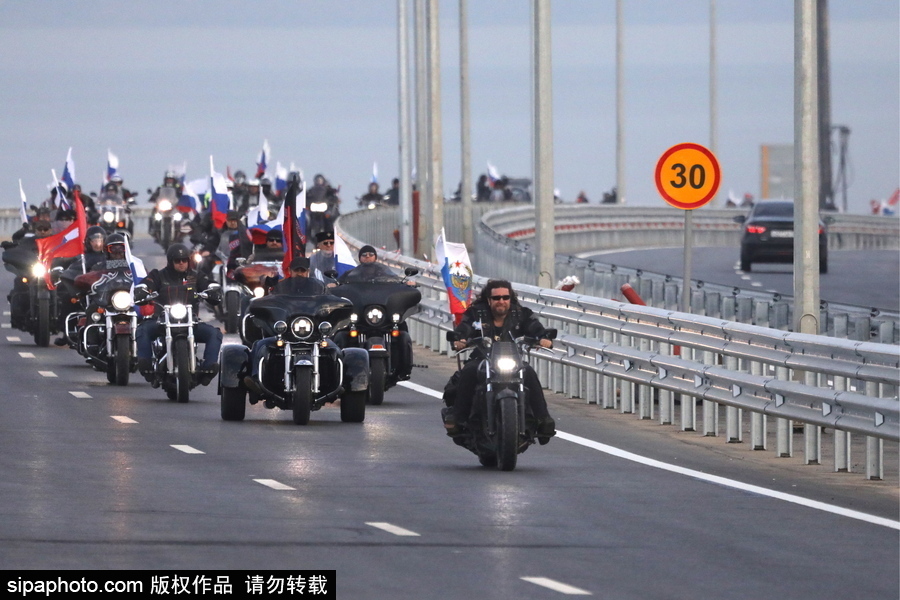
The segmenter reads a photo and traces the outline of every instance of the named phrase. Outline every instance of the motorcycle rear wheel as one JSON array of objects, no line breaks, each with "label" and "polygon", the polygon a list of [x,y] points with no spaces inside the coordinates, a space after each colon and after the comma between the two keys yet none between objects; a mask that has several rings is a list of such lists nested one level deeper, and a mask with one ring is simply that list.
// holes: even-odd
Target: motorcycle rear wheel
[{"label": "motorcycle rear wheel", "polygon": [[360,423],[364,421],[368,389],[363,391],[348,392],[343,395],[340,402],[341,422],[347,422]]},{"label": "motorcycle rear wheel", "polygon": [[185,403],[189,402],[189,394],[192,375],[190,367],[190,355],[191,349],[187,338],[182,337],[174,340],[173,347],[176,388],[175,400],[180,403]]},{"label": "motorcycle rear wheel", "polygon": [[514,470],[517,462],[519,434],[518,427],[518,410],[516,399],[512,397],[505,397],[500,400],[498,415],[499,422],[497,428],[497,467],[504,472]]},{"label": "motorcycle rear wheel", "polygon": [[221,418],[226,421],[243,421],[245,417],[246,403],[246,391],[242,388],[238,387],[234,388],[228,387],[223,387],[221,397]]},{"label": "motorcycle rear wheel", "polygon": [[301,367],[294,370],[294,390],[292,394],[292,412],[293,422],[298,425],[306,425],[309,423],[311,410],[312,382],[312,372],[310,367]]}]

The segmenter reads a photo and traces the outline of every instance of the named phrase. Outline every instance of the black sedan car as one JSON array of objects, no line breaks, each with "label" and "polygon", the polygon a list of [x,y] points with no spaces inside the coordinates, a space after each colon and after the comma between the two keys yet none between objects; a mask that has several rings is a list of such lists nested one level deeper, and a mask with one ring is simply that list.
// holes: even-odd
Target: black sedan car
[{"label": "black sedan car", "polygon": [[[794,256],[794,203],[789,200],[771,200],[760,202],[754,205],[747,216],[735,216],[735,221],[744,225],[744,229],[741,241],[740,263],[742,272],[750,272],[753,263],[792,263]],[[819,220],[819,273],[827,273],[828,268],[827,247],[827,234],[825,221]]]}]

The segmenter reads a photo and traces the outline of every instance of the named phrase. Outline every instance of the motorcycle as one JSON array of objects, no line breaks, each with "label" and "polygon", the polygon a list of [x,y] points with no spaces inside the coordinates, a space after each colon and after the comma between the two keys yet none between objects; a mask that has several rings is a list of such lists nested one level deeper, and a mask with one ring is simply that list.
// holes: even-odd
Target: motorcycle
[{"label": "motorcycle", "polygon": [[109,383],[121,386],[128,386],[130,374],[137,370],[135,334],[138,320],[132,295],[132,278],[123,273],[110,272],[102,275],[92,286],[93,293],[87,301],[87,311],[68,314],[65,324],[65,334],[70,342],[95,370],[106,372]]},{"label": "motorcycle", "polygon": [[120,196],[116,194],[106,193],[101,195],[96,204],[98,213],[97,223],[104,228],[108,234],[119,232],[126,233],[131,237],[133,234],[133,223],[131,215],[131,209],[127,202]]},{"label": "motorcycle", "polygon": [[[33,335],[35,344],[40,347],[48,347],[51,335],[58,332],[59,310],[57,292],[54,285],[47,283],[47,267],[37,259],[32,252],[15,247],[4,247],[3,260],[5,268],[16,276],[14,287],[9,297],[11,308],[11,323],[13,327]],[[51,278],[63,269],[57,268],[52,270]]]},{"label": "motorcycle", "polygon": [[[467,340],[467,347],[457,354],[458,365],[462,368],[462,354],[476,347],[480,349],[484,357],[478,367],[479,377],[469,430],[453,437],[455,443],[476,454],[482,466],[508,471],[515,469],[518,454],[522,453],[537,440],[537,424],[528,405],[523,371],[530,349],[538,345],[538,339],[523,337],[512,340],[493,341],[489,338],[478,337]],[[455,332],[449,331],[446,338],[451,344],[459,339]],[[548,339],[555,339],[557,333],[556,329],[547,329]],[[448,406],[442,409],[442,417],[446,417],[454,409]]]},{"label": "motorcycle", "polygon": [[328,195],[320,201],[309,202],[309,225],[308,229],[309,233],[308,237],[313,240],[315,235],[322,231],[333,231],[335,222],[340,215],[340,213],[338,205],[340,201],[336,194],[333,193]]},{"label": "motorcycle", "polygon": [[156,205],[150,220],[150,233],[153,238],[165,251],[171,244],[176,234],[176,227],[183,217],[182,213],[177,210],[178,198],[177,189],[170,187],[161,187],[156,198]]},{"label": "motorcycle", "polygon": [[264,261],[248,263],[243,259],[238,259],[239,266],[234,270],[234,279],[242,288],[239,307],[238,328],[243,343],[249,346],[258,339],[265,336],[247,310],[251,301],[256,298],[261,298],[265,296],[267,291],[263,283],[264,278],[274,278],[278,276],[280,263],[275,261]]},{"label": "motorcycle", "polygon": [[[332,292],[353,302],[354,311],[351,315],[349,330],[338,333],[335,337],[336,343],[343,348],[365,348],[369,354],[370,374],[370,404],[382,405],[385,391],[396,385],[398,381],[408,380],[413,366],[412,342],[405,325],[405,320],[417,311],[421,296],[419,290],[406,284],[406,279],[379,271],[374,271],[375,277],[367,274],[368,270],[357,268],[346,274],[339,287]],[[417,269],[409,267],[404,271],[407,278],[418,274]]]},{"label": "motorcycle", "polygon": [[228,422],[244,420],[248,391],[251,405],[263,400],[266,407],[292,411],[293,423],[300,425],[308,424],[311,412],[320,409],[324,404],[340,400],[340,413],[342,422],[363,422],[369,386],[368,373],[369,369],[368,354],[361,348],[340,349],[329,336],[348,326],[353,307],[349,301],[332,295],[304,296],[278,294],[255,299],[249,305],[249,314],[265,337],[260,343],[266,344],[259,362],[258,377],[250,379],[253,385],[249,388],[245,380],[251,376],[251,350],[242,344],[228,344],[223,347],[220,356],[219,393],[221,397],[221,417]]},{"label": "motorcycle", "polygon": [[[213,292],[219,293],[217,284],[212,284],[203,292],[195,292],[183,287],[170,287],[170,304],[157,304],[162,307],[159,323],[165,334],[154,339],[152,345],[152,364],[157,378],[150,384],[154,387],[162,387],[171,401],[175,400],[180,403],[188,403],[191,389],[199,385],[208,385],[209,381],[201,381],[202,375],[198,370],[197,346],[194,336],[195,319],[192,294],[206,301]],[[152,292],[137,303],[141,305],[154,300],[159,296],[158,292]]]}]

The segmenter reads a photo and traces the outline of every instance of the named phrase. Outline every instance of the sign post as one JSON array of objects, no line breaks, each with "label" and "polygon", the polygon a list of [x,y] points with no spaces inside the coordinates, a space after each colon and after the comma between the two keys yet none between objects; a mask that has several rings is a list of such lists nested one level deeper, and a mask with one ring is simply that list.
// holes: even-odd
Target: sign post
[{"label": "sign post", "polygon": [[683,312],[690,312],[690,295],[691,283],[693,226],[692,211],[705,205],[714,198],[721,182],[721,170],[717,159],[713,153],[702,145],[691,143],[682,143],[669,148],[658,160],[655,171],[655,182],[658,191],[667,204],[685,210],[684,237],[684,267],[681,305]]}]

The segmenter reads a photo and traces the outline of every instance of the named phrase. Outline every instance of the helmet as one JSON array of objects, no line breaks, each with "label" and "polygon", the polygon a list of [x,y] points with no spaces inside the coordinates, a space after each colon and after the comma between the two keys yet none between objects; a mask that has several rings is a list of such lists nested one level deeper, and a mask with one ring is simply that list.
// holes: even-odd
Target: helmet
[{"label": "helmet", "polygon": [[241,170],[237,170],[234,175],[234,183],[239,185],[246,182],[246,174]]},{"label": "helmet", "polygon": [[106,231],[102,226],[95,225],[88,228],[84,240],[84,246],[86,251],[92,251],[91,240],[99,236],[100,238],[104,240],[104,246],[105,248],[106,235]]},{"label": "helmet", "polygon": [[164,174],[164,183],[168,183],[170,181],[174,182],[178,179],[174,171],[170,170],[167,170]]},{"label": "helmet", "polygon": [[326,181],[325,177],[321,174],[316,174],[314,177],[314,185],[325,185]]},{"label": "helmet", "polygon": [[171,245],[166,252],[167,266],[171,268],[176,260],[190,260],[190,251],[186,245],[179,243]]},{"label": "helmet", "polygon": [[[118,257],[123,258],[125,257],[125,253],[124,249],[127,239],[125,235],[121,233],[113,233],[106,238],[106,246],[107,254],[111,256],[114,252]],[[112,247],[120,244],[121,248],[114,248]]]},{"label": "helmet", "polygon": [[263,187],[267,186],[271,186],[271,181],[268,177],[264,177],[259,180],[259,185]]},{"label": "helmet", "polygon": [[110,182],[121,185],[123,182],[123,178],[118,175],[114,175],[110,178]]},{"label": "helmet", "polygon": [[116,183],[113,182],[113,181],[109,181],[111,182],[106,183],[103,188],[104,192],[116,193],[118,190]]}]

